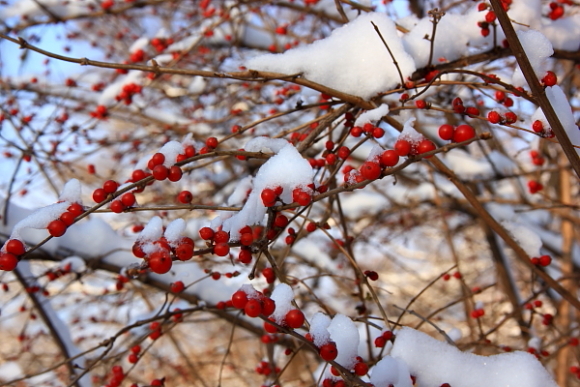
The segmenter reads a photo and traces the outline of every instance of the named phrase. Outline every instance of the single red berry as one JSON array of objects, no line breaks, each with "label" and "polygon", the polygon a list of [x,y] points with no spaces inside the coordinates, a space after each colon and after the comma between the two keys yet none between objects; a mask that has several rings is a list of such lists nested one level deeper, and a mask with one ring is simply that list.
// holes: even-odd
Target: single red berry
[{"label": "single red berry", "polygon": [[373,281],[374,281],[378,280],[379,276],[377,272],[368,270],[367,269],[364,273],[366,277]]},{"label": "single red berry", "polygon": [[215,232],[214,234],[214,230],[209,227],[204,227],[199,230],[199,234],[201,238],[205,240],[209,240],[213,239]]},{"label": "single red berry", "polygon": [[19,256],[25,253],[26,251],[25,247],[22,241],[21,241],[17,239],[11,239],[6,242],[5,247],[6,252],[14,255]]},{"label": "single red berry", "polygon": [[425,109],[427,106],[426,102],[423,100],[416,100],[415,102],[415,106],[420,109]]},{"label": "single red berry", "polygon": [[228,244],[226,243],[219,243],[215,246],[214,247],[214,254],[218,255],[219,256],[226,256],[229,254],[230,248]]},{"label": "single red berry", "polygon": [[317,227],[315,223],[313,222],[309,222],[306,226],[306,231],[310,232],[314,232],[315,231]]},{"label": "single red berry", "polygon": [[124,206],[125,205],[126,207],[130,207],[134,205],[136,201],[135,195],[131,192],[127,192],[122,195],[120,199]]},{"label": "single red berry", "polygon": [[381,336],[378,336],[374,341],[374,343],[375,347],[380,348],[384,347],[387,341],[386,339]]},{"label": "single red berry", "polygon": [[296,309],[292,309],[286,314],[285,319],[286,324],[291,328],[296,329],[301,328],[304,323],[305,319],[304,315],[300,310]]},{"label": "single red berry", "polygon": [[492,111],[489,112],[487,116],[488,121],[493,124],[498,124],[501,120],[501,115],[497,112],[492,110]]},{"label": "single red berry", "polygon": [[455,130],[453,137],[453,141],[456,142],[461,142],[469,140],[475,137],[475,130],[469,125],[459,125]]},{"label": "single red berry", "polygon": [[244,291],[240,290],[238,290],[231,296],[232,306],[238,309],[244,309],[246,304],[248,301],[247,295]]},{"label": "single red berry", "polygon": [[[420,154],[426,153],[436,149],[436,146],[431,140],[425,139],[418,144],[417,149],[417,153]],[[428,156],[425,158],[429,158],[433,156]]]},{"label": "single red berry", "polygon": [[539,133],[543,132],[544,128],[543,123],[539,120],[535,120],[532,125],[532,128],[534,132]]},{"label": "single red berry", "polygon": [[508,107],[512,107],[514,103],[513,99],[508,97],[508,98],[505,99],[503,103],[504,106],[510,108]]},{"label": "single red berry", "polygon": [[550,265],[552,260],[550,256],[548,255],[543,255],[539,257],[539,265],[545,267]]},{"label": "single red berry", "polygon": [[217,138],[213,137],[209,137],[206,141],[206,146],[209,148],[214,149],[218,146],[218,142]]},{"label": "single red berry", "polygon": [[169,170],[167,178],[172,182],[176,182],[180,180],[181,180],[183,173],[180,167],[175,165],[169,168]]},{"label": "single red berry", "polygon": [[396,166],[399,160],[399,156],[396,151],[392,150],[386,150],[386,151],[382,153],[379,160],[381,165],[383,166],[390,167]]},{"label": "single red berry", "polygon": [[364,163],[363,164],[360,169],[361,174],[365,179],[370,180],[374,180],[380,177],[382,172],[382,170],[379,164],[375,162],[369,161],[368,161]]},{"label": "single red berry", "polygon": [[276,193],[273,190],[269,188],[265,188],[262,192],[261,194],[261,198],[263,203],[266,207],[270,207],[274,205],[277,197]]},{"label": "single red berry", "polygon": [[185,286],[183,282],[181,281],[176,281],[170,285],[170,291],[173,293],[178,293],[182,292],[185,288]]},{"label": "single red berry", "polygon": [[376,138],[381,138],[384,136],[385,132],[385,130],[379,127],[375,127],[372,132],[373,137]]},{"label": "single red berry", "polygon": [[262,274],[265,278],[268,284],[275,282],[276,277],[273,268],[272,268],[269,267],[262,270]]},{"label": "single red berry", "polygon": [[171,269],[172,265],[172,261],[169,252],[165,249],[159,249],[150,255],[149,261],[149,266],[152,271],[158,274],[165,274]]},{"label": "single red berry", "polygon": [[144,251],[143,252],[142,247],[139,243],[135,242],[132,247],[132,251],[135,256],[139,258],[144,258],[146,255]]},{"label": "single red berry", "polygon": [[470,106],[466,108],[465,113],[470,116],[479,116],[480,114],[480,112],[478,108]]},{"label": "single red berry", "polygon": [[81,215],[83,212],[84,214],[84,208],[78,203],[72,203],[67,209],[67,211],[71,212],[75,217]]},{"label": "single red berry", "polygon": [[107,180],[103,185],[103,190],[108,194],[116,192],[116,191],[118,188],[118,183],[112,180]]},{"label": "single red berry", "polygon": [[129,363],[134,364],[138,362],[139,358],[138,354],[130,353],[127,359]]},{"label": "single red berry", "polygon": [[[163,164],[165,161],[165,155],[161,153],[156,153],[152,156],[151,161],[153,167],[159,165]],[[152,169],[154,168],[149,168]]]},{"label": "single red berry", "polygon": [[240,241],[241,245],[246,246],[250,246],[254,241],[253,233],[251,232],[247,232],[249,233],[242,233],[240,237]]},{"label": "single red berry", "polygon": [[354,137],[359,137],[362,135],[363,131],[362,127],[356,126],[352,128],[351,127],[350,134]]},{"label": "single red berry", "polygon": [[338,149],[337,153],[338,157],[344,160],[348,158],[350,154],[350,150],[349,148],[345,146],[342,146]]},{"label": "single red berry", "polygon": [[141,351],[141,346],[138,344],[134,345],[130,350],[131,352],[135,354],[139,354]]},{"label": "single red berry", "polygon": [[354,369],[355,374],[359,376],[363,376],[367,374],[369,369],[368,365],[366,363],[362,362],[359,362],[355,364]]},{"label": "single red berry", "polygon": [[250,317],[258,317],[262,312],[262,305],[260,301],[256,299],[251,299],[249,300],[248,300],[244,307],[244,311],[247,316]]},{"label": "single red berry", "polygon": [[265,316],[270,316],[275,311],[276,307],[275,301],[270,298],[266,297],[262,300],[262,314]]},{"label": "single red berry", "polygon": [[193,196],[191,192],[189,191],[183,191],[178,194],[177,199],[180,202],[184,204],[187,204],[192,202]]},{"label": "single red berry", "polygon": [[123,203],[119,200],[115,200],[110,203],[110,208],[112,212],[116,213],[120,213],[124,211],[125,207]]},{"label": "single red berry", "polygon": [[407,156],[410,153],[411,149],[411,145],[408,141],[403,139],[398,139],[394,145],[394,149],[397,154],[401,157]]},{"label": "single red berry", "polygon": [[338,354],[337,347],[336,349],[336,344],[333,342],[329,342],[329,343],[322,345],[319,350],[319,353],[322,359],[326,361],[330,361],[335,360]]},{"label": "single red berry", "polygon": [[288,218],[285,215],[281,214],[277,214],[274,220],[274,226],[278,227],[283,228],[287,226],[289,222]]},{"label": "single red berry", "polygon": [[499,102],[503,102],[506,97],[506,95],[504,91],[498,90],[495,93],[495,99]]},{"label": "single red berry", "polygon": [[167,179],[167,178],[169,174],[169,169],[163,165],[159,164],[154,167],[152,171],[152,174],[155,179],[161,181]]},{"label": "single red berry", "polygon": [[6,253],[0,252],[0,270],[9,271],[11,271],[15,269],[18,263],[18,259],[17,256],[11,253]]},{"label": "single red berry", "polygon": [[507,124],[511,124],[516,122],[517,120],[517,116],[515,113],[511,112],[507,112],[505,115],[506,121]]},{"label": "single red berry", "polygon": [[148,175],[149,174],[144,171],[139,169],[132,172],[131,179],[133,182],[137,182],[147,177]]},{"label": "single red berry", "polygon": [[221,243],[227,243],[229,240],[229,233],[225,231],[221,230],[215,233],[213,239],[216,244]]},{"label": "single red berry", "polygon": [[495,21],[496,20],[496,16],[494,12],[492,11],[488,11],[485,16],[485,20],[487,23],[491,23]]},{"label": "single red berry", "polygon": [[93,193],[93,200],[97,203],[101,203],[106,200],[107,194],[104,189],[100,188],[97,188]]},{"label": "single red berry", "polygon": [[439,127],[438,134],[441,139],[446,140],[450,140],[454,137],[453,136],[455,130],[453,126],[449,124],[444,124]]},{"label": "single red berry", "polygon": [[264,322],[264,325],[263,325],[266,332],[273,334],[278,333],[279,331],[277,327],[270,323],[267,321],[270,321],[274,322],[274,320],[273,319],[269,319],[269,320]]},{"label": "single red berry", "polygon": [[176,248],[175,253],[176,257],[181,261],[186,261],[192,258],[193,256],[194,250],[194,246],[190,244],[186,243],[182,243]]},{"label": "single red berry", "polygon": [[65,234],[67,227],[65,223],[63,221],[59,220],[53,220],[48,224],[47,229],[50,235],[54,237],[59,237]]}]

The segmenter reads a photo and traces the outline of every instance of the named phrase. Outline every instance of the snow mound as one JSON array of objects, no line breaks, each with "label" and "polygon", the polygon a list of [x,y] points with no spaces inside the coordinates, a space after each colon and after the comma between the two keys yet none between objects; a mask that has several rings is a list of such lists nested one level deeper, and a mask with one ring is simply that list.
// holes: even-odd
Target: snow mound
[{"label": "snow mound", "polygon": [[266,54],[248,60],[245,64],[250,69],[288,74],[302,73],[305,78],[332,88],[367,99],[400,83],[400,78],[392,59],[375,30],[371,22],[377,26],[397,61],[404,77],[410,76],[415,70],[414,60],[404,49],[394,23],[387,15],[378,13],[368,13],[360,16],[351,22],[333,31],[329,37],[306,46],[289,50],[282,54]]}]

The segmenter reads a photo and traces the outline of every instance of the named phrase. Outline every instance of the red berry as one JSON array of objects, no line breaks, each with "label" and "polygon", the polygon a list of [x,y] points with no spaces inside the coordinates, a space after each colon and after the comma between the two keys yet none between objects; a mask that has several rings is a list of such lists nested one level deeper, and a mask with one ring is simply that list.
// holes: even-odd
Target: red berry
[{"label": "red berry", "polygon": [[78,203],[73,203],[68,207],[67,211],[73,214],[75,217],[80,215],[85,212],[84,211],[83,206]]},{"label": "red berry", "polygon": [[265,188],[262,192],[261,194],[261,198],[263,203],[266,207],[270,207],[274,205],[277,197],[276,193],[273,190],[269,188]]},{"label": "red berry", "polygon": [[213,137],[209,137],[206,141],[206,146],[213,149],[217,147],[218,146],[218,142],[217,138]]},{"label": "red berry", "polygon": [[272,300],[272,299],[267,297],[262,300],[262,314],[265,316],[270,316],[275,311],[276,307],[274,300]]},{"label": "red berry", "polygon": [[229,233],[225,231],[221,230],[215,233],[213,238],[216,244],[221,243],[227,243],[229,240]]},{"label": "red berry", "polygon": [[507,124],[511,124],[516,122],[517,120],[517,116],[515,113],[511,112],[507,112],[505,115],[506,121]]},{"label": "red berry", "polygon": [[501,116],[498,112],[494,111],[490,111],[487,116],[488,121],[493,124],[498,124],[501,120]]},{"label": "red berry", "polygon": [[241,245],[246,246],[250,246],[254,241],[253,233],[251,232],[247,232],[249,233],[242,233],[240,237],[240,241]]},{"label": "red berry", "polygon": [[110,207],[111,211],[115,213],[120,213],[124,211],[125,207],[123,203],[119,200],[115,200],[111,202]]},{"label": "red berry", "polygon": [[491,23],[496,20],[496,16],[494,12],[492,11],[488,11],[485,16],[485,20],[487,23]]},{"label": "red berry", "polygon": [[136,201],[134,193],[128,192],[122,195],[120,199],[124,206],[125,205],[126,207],[130,207],[134,205]]},{"label": "red berry", "polygon": [[359,362],[355,364],[354,369],[355,374],[359,376],[363,376],[367,374],[369,369],[368,365],[366,363],[362,362]]},{"label": "red berry", "polygon": [[394,145],[394,149],[397,154],[401,157],[407,156],[410,153],[411,149],[411,145],[408,141],[403,139],[398,139]]},{"label": "red berry", "polygon": [[475,135],[475,130],[469,125],[459,125],[455,130],[453,137],[453,141],[456,142],[461,142],[472,139]]},{"label": "red berry", "polygon": [[[417,147],[417,153],[420,154],[426,153],[436,149],[436,146],[431,140],[425,139],[421,141]],[[433,156],[428,156],[425,158],[429,158]]]},{"label": "red berry", "polygon": [[552,260],[550,256],[548,255],[543,255],[539,257],[539,265],[545,267],[550,265]]},{"label": "red berry", "polygon": [[0,252],[0,270],[9,271],[11,271],[15,269],[18,263],[18,259],[17,256],[11,253],[6,253]]},{"label": "red berry", "polygon": [[154,167],[152,171],[152,174],[155,179],[161,181],[166,179],[169,175],[169,169],[163,165],[159,164]]},{"label": "red berry", "polygon": [[373,281],[374,281],[378,280],[379,276],[377,272],[368,270],[367,269],[364,273],[366,277]]},{"label": "red berry", "polygon": [[444,124],[442,125],[441,125],[438,131],[438,134],[441,139],[446,140],[451,140],[453,136],[455,130],[453,126],[449,124]]},{"label": "red berry", "polygon": [[132,251],[135,256],[139,258],[144,258],[146,255],[141,246],[139,243],[135,242],[132,247]]},{"label": "red berry", "polygon": [[375,127],[372,132],[373,137],[376,138],[381,138],[383,137],[385,133],[384,129],[383,129],[379,127]]},{"label": "red berry", "polygon": [[319,350],[319,353],[322,359],[326,361],[331,361],[337,358],[338,353],[335,342],[329,342],[329,343],[322,345]]},{"label": "red berry", "polygon": [[380,177],[382,172],[382,170],[379,164],[375,162],[369,161],[368,161],[364,163],[363,164],[360,169],[361,174],[365,179],[370,180],[374,180]]},{"label": "red berry", "polygon": [[544,129],[543,124],[540,120],[535,120],[532,125],[532,128],[534,132],[539,133],[543,132]]},{"label": "red berry", "polygon": [[[165,161],[165,155],[161,153],[157,153],[153,155],[151,159],[151,164],[152,162],[153,167],[163,164]],[[149,168],[152,169],[154,168]]]},{"label": "red berry", "polygon": [[115,193],[118,188],[118,183],[112,180],[107,180],[103,185],[103,190],[107,193]]},{"label": "red berry", "polygon": [[287,226],[289,222],[288,218],[285,215],[281,214],[277,214],[274,221],[274,226],[278,227],[283,228]]},{"label": "red berry", "polygon": [[238,309],[244,309],[246,304],[248,301],[247,295],[244,291],[240,290],[238,290],[233,294],[231,299],[233,307],[237,308]]},{"label": "red berry", "polygon": [[202,239],[207,240],[211,240],[214,236],[214,230],[209,227],[204,227],[199,230],[199,234]]},{"label": "red berry", "polygon": [[214,247],[214,254],[218,255],[219,256],[226,256],[229,254],[230,248],[228,244],[226,243],[220,243],[215,246]]},{"label": "red berry", "polygon": [[266,268],[262,270],[262,274],[265,278],[267,282],[268,283],[270,284],[274,282],[276,278],[274,270],[271,268]]},{"label": "red berry", "polygon": [[338,149],[337,153],[338,157],[344,160],[348,158],[350,154],[350,150],[349,148],[345,146],[342,146]]},{"label": "red berry", "polygon": [[194,250],[194,246],[191,244],[186,243],[182,243],[176,248],[175,253],[176,257],[181,261],[186,261],[192,258],[193,256]]},{"label": "red berry", "polygon": [[386,343],[387,340],[381,336],[378,336],[374,341],[375,347],[380,348],[384,347]]},{"label": "red berry", "polygon": [[380,157],[380,161],[381,165],[388,167],[392,167],[396,165],[397,164],[399,160],[399,156],[396,151],[392,150],[386,150],[386,151],[382,153]]},{"label": "red berry", "polygon": [[470,116],[479,116],[480,114],[480,110],[475,107],[474,107],[471,106],[466,108],[465,113]]},{"label": "red berry", "polygon": [[498,90],[495,93],[495,99],[499,102],[503,102],[506,97],[506,95],[504,91]]},{"label": "red berry", "polygon": [[416,100],[415,102],[415,106],[420,109],[425,109],[427,106],[426,102],[423,100]]},{"label": "red berry", "polygon": [[193,196],[191,192],[189,191],[183,191],[178,194],[177,199],[180,202],[184,204],[187,204],[192,202]]},{"label": "red berry", "polygon": [[107,194],[104,189],[100,188],[97,188],[93,193],[93,200],[97,203],[101,203],[106,200]]},{"label": "red berry", "polygon": [[20,240],[16,239],[11,239],[6,242],[5,247],[6,252],[17,256],[24,254],[26,250],[24,244]]},{"label": "red berry", "polygon": [[262,306],[260,301],[256,299],[251,299],[249,300],[248,300],[244,307],[244,311],[247,316],[250,317],[258,317],[262,312]]},{"label": "red berry", "polygon": [[274,321],[273,319],[269,319],[269,320],[264,322],[264,328],[266,331],[267,332],[272,334],[277,333],[279,332],[278,328],[267,321]]},{"label": "red berry", "polygon": [[127,357],[128,362],[134,364],[138,362],[139,358],[137,354],[131,353],[130,355],[129,353],[128,359]]},{"label": "red berry", "polygon": [[181,180],[183,173],[180,167],[175,165],[173,166],[171,166],[168,173],[168,180],[170,180],[172,182],[176,182],[180,180]]},{"label": "red berry", "polygon": [[178,293],[182,292],[185,288],[184,283],[181,281],[176,281],[176,282],[171,284],[170,289],[171,292],[174,293]]},{"label": "red berry", "polygon": [[354,137],[359,137],[362,135],[363,131],[362,127],[356,126],[352,128],[351,127],[350,134]]},{"label": "red berry", "polygon": [[150,255],[149,261],[149,266],[152,271],[158,274],[165,274],[171,269],[172,265],[172,261],[169,252],[165,249],[159,249]]},{"label": "red berry", "polygon": [[144,171],[139,169],[132,172],[131,179],[133,182],[137,182],[147,177],[149,175]]},{"label": "red berry", "polygon": [[59,220],[53,220],[48,224],[47,229],[50,235],[54,237],[59,237],[65,234],[67,227],[65,223],[63,221]]},{"label": "red berry", "polygon": [[299,310],[297,309],[292,309],[286,314],[285,319],[286,324],[291,328],[296,329],[301,328],[305,320],[304,314]]}]

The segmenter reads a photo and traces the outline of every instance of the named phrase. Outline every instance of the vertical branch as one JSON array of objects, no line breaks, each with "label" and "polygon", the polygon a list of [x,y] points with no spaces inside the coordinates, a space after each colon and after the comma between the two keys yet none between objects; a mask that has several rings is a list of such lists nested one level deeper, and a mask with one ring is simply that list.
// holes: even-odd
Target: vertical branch
[{"label": "vertical branch", "polygon": [[431,18],[432,25],[432,33],[430,37],[430,50],[429,59],[426,67],[431,67],[434,53],[434,44],[436,32],[437,25],[442,17],[446,14],[437,8],[434,9],[427,12]]},{"label": "vertical branch", "polygon": [[490,0],[494,11],[499,22],[505,34],[510,47],[532,92],[534,99],[541,108],[544,114],[562,147],[564,152],[576,174],[580,179],[580,158],[576,152],[561,123],[543,88],[540,84],[525,52],[520,42],[508,16],[501,4],[500,0]]},{"label": "vertical branch", "polygon": [[391,57],[399,75],[401,81],[401,85],[405,84],[404,78],[401,71],[397,61],[384,38],[381,33],[377,26],[371,20],[371,23],[379,36],[384,45],[388,51],[388,52]]}]

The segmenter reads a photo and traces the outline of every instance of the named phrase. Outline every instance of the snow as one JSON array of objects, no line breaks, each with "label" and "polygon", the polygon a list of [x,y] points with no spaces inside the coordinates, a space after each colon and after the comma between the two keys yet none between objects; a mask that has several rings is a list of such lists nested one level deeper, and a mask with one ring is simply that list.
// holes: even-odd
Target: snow
[{"label": "snow", "polygon": [[155,241],[162,237],[163,233],[163,223],[161,218],[157,216],[152,217],[142,231],[137,239],[137,241],[142,243]]},{"label": "snow", "polygon": [[280,325],[284,319],[286,315],[290,310],[294,308],[291,302],[294,298],[294,293],[291,287],[284,283],[279,283],[274,289],[270,297],[276,303],[276,308],[274,312],[271,316]]},{"label": "snow", "polygon": [[248,196],[248,192],[252,189],[253,183],[253,176],[246,176],[238,181],[235,188],[233,192],[230,196],[227,201],[228,206],[233,206],[242,204]]},{"label": "snow", "polygon": [[571,51],[576,51],[580,45],[580,15],[576,14],[576,15],[567,16],[544,25],[542,31],[552,44],[555,49]]},{"label": "snow", "polygon": [[438,387],[445,382],[455,387],[558,387],[550,375],[538,360],[531,354],[519,351],[489,356],[482,356],[461,351],[455,347],[435,339],[423,333],[404,326],[397,334],[390,356],[403,360],[408,366],[411,374],[417,378],[417,384],[423,387]]},{"label": "snow", "polygon": [[414,117],[410,117],[404,124],[403,129],[398,138],[398,139],[405,140],[412,144],[416,144],[423,140],[425,137],[414,129],[414,123],[417,119]]},{"label": "snow", "polygon": [[388,387],[391,385],[394,387],[412,387],[411,375],[410,374],[406,363],[400,359],[389,356],[385,356],[372,368],[370,382],[376,387]]},{"label": "snow", "polygon": [[81,196],[81,185],[79,180],[75,179],[70,179],[64,186],[61,193],[59,197],[59,201],[73,203],[82,203]]},{"label": "snow", "polygon": [[[560,86],[556,85],[551,87],[546,87],[545,93],[569,138],[573,145],[580,145],[580,130],[576,124],[570,104]],[[580,155],[580,149],[575,148],[576,152]]]},{"label": "snow", "polygon": [[174,165],[179,154],[183,153],[183,146],[181,142],[175,141],[169,141],[161,147],[158,152],[165,156],[165,160],[163,165],[168,168]]},{"label": "snow", "polygon": [[519,244],[530,257],[536,257],[540,255],[540,249],[542,246],[542,242],[540,237],[534,232],[529,228],[523,225],[516,222],[504,221],[502,225],[513,237],[515,241]]},{"label": "snow", "polygon": [[332,320],[328,316],[322,313],[316,313],[310,322],[310,331],[309,331],[313,338],[313,342],[318,348],[330,341],[330,334],[327,328],[328,328]]},{"label": "snow", "polygon": [[164,235],[170,245],[176,247],[179,240],[182,239],[182,235],[185,229],[186,225],[184,219],[178,218],[168,224],[165,230]]},{"label": "snow", "polygon": [[416,68],[412,57],[406,53],[393,21],[386,14],[376,13],[361,14],[353,21],[333,31],[329,37],[315,42],[307,46],[294,48],[282,54],[268,54],[259,56],[246,61],[245,66],[250,69],[290,74],[302,73],[305,78],[340,91],[367,99],[400,83],[400,78],[393,61],[371,23],[375,23],[383,36],[398,63],[404,78],[410,76]]},{"label": "snow", "polygon": [[358,354],[358,348],[360,339],[358,330],[352,320],[348,317],[342,314],[335,315],[327,329],[330,334],[331,339],[336,343],[338,354],[335,361],[350,370],[355,365]]},{"label": "snow", "polygon": [[356,120],[354,126],[362,126],[365,124],[370,122],[373,123],[378,121],[389,113],[389,107],[387,104],[383,104],[378,107],[374,109],[363,112]]},{"label": "snow", "polygon": [[454,151],[446,154],[443,159],[444,163],[458,175],[463,178],[474,177],[488,177],[493,175],[493,170],[490,164],[486,161],[476,159],[465,151],[461,149],[455,149]]},{"label": "snow", "polygon": [[70,267],[70,271],[76,273],[81,273],[85,271],[86,270],[86,266],[85,261],[81,258],[77,256],[70,256],[61,261],[59,266],[63,269],[68,266]]},{"label": "snow", "polygon": [[278,152],[262,165],[253,181],[253,189],[242,209],[237,213],[223,221],[223,230],[229,232],[231,240],[239,239],[239,230],[248,225],[264,224],[267,209],[262,202],[261,193],[265,188],[274,188],[278,186],[283,187],[283,193],[279,196],[284,203],[292,203],[292,191],[296,188],[305,189],[313,180],[314,172],[307,160],[303,158],[293,145],[284,140],[261,137],[248,143],[244,149],[255,151],[268,149]]},{"label": "snow", "polygon": [[[546,59],[552,55],[554,51],[551,43],[541,32],[534,30],[530,30],[526,31],[518,31],[516,32],[523,48],[536,75],[540,80],[545,74]],[[513,74],[512,81],[515,86],[523,86],[527,84],[519,66]]]},{"label": "snow", "polygon": [[11,238],[14,238],[23,240],[21,233],[26,228],[45,229],[50,222],[60,217],[62,213],[66,212],[71,203],[67,202],[60,202],[43,207],[38,209],[15,225],[12,232]]}]

